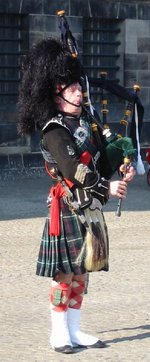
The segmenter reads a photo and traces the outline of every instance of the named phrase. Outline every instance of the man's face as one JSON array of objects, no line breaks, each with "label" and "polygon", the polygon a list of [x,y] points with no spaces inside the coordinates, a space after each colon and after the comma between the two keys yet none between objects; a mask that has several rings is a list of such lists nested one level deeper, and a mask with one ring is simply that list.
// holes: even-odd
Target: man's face
[{"label": "man's face", "polygon": [[[61,85],[62,89],[61,93],[62,97],[58,95],[56,98],[57,109],[64,112],[73,114],[74,115],[80,116],[82,109],[81,104],[83,100],[82,91],[82,89],[79,83],[77,82],[78,83],[74,83],[69,86],[63,91],[63,89],[65,86],[66,85]],[[59,93],[60,89],[61,90],[59,86],[58,87],[57,92]],[[66,102],[69,101],[70,103]]]}]

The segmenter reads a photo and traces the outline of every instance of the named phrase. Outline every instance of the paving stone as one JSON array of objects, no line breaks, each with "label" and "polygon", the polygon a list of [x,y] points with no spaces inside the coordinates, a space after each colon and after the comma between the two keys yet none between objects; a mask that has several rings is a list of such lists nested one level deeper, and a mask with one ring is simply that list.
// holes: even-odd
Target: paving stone
[{"label": "paving stone", "polygon": [[82,310],[81,326],[84,331],[89,332],[108,343],[109,348],[96,350],[85,350],[77,349],[75,355],[62,355],[51,350],[49,346],[50,323],[49,300],[49,288],[50,282],[49,278],[40,278],[35,275],[36,263],[40,240],[47,211],[46,200],[50,184],[49,178],[46,176],[37,178],[33,177],[23,179],[0,181],[0,221],[1,259],[1,272],[0,285],[1,295],[0,332],[1,338],[0,361],[5,362],[57,362],[77,361],[86,362],[90,360],[108,362],[150,362],[150,323],[149,319],[150,305],[150,286],[149,279],[150,251],[150,189],[146,182],[146,175],[135,177],[134,181],[128,186],[128,196],[122,204],[122,215],[118,218],[115,214],[117,203],[116,198],[111,198],[104,211],[109,231],[110,241],[110,269],[109,273],[101,272],[91,273],[88,293],[84,298]]}]

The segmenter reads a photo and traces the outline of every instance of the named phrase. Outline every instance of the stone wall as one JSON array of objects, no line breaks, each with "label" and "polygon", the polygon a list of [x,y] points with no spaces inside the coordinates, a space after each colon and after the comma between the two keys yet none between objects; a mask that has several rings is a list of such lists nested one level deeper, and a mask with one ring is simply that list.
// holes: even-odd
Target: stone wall
[{"label": "stone wall", "polygon": [[143,147],[150,143],[150,20],[125,19],[125,42],[124,69],[125,69],[124,73],[125,87],[132,87],[133,83],[138,83],[141,87],[140,94],[140,98],[144,106],[144,123],[142,132],[141,142]]},{"label": "stone wall", "polygon": [[150,1],[123,0],[120,1],[110,0],[55,0],[57,1],[49,0],[4,0],[6,1],[0,0],[0,13],[17,13],[30,14],[28,13],[37,14],[46,14],[55,15],[58,9],[64,9],[68,16],[88,16],[105,18],[134,19],[139,19],[148,20],[150,17]]}]

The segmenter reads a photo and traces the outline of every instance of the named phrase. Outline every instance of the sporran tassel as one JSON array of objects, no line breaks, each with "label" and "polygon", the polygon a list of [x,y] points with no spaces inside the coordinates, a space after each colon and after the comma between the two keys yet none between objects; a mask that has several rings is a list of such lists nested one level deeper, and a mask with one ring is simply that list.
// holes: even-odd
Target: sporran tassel
[{"label": "sporran tassel", "polygon": [[[78,265],[84,264],[85,269],[88,271],[98,271],[104,268],[108,263],[108,259],[107,240],[106,233],[104,227],[104,223],[103,218],[100,211],[90,210],[85,210],[85,215],[87,222],[89,226],[86,230],[86,232],[83,245],[79,255],[76,261]],[[101,223],[98,223],[95,219],[95,214],[97,219],[97,212],[98,212],[101,217]]]},{"label": "sporran tassel", "polygon": [[[99,238],[97,238],[95,234],[87,232],[85,239],[86,247],[86,254],[84,263],[86,270],[91,271],[96,271],[100,270],[105,266],[106,260],[106,251],[105,246],[104,237],[102,232],[99,233]],[[99,227],[98,230],[100,231]]]}]

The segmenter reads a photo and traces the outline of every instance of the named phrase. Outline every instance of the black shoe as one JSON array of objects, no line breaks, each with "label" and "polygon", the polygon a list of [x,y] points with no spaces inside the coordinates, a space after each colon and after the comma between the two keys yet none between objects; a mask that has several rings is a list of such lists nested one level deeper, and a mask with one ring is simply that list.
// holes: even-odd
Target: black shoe
[{"label": "black shoe", "polygon": [[54,351],[66,354],[69,354],[74,353],[73,347],[69,345],[64,345],[66,346],[58,347],[54,347]]},{"label": "black shoe", "polygon": [[86,346],[82,345],[78,345],[79,348],[88,348],[86,349],[93,348],[105,348],[109,346],[104,342],[103,342],[100,340],[97,341],[97,342],[91,345],[84,345]]}]

